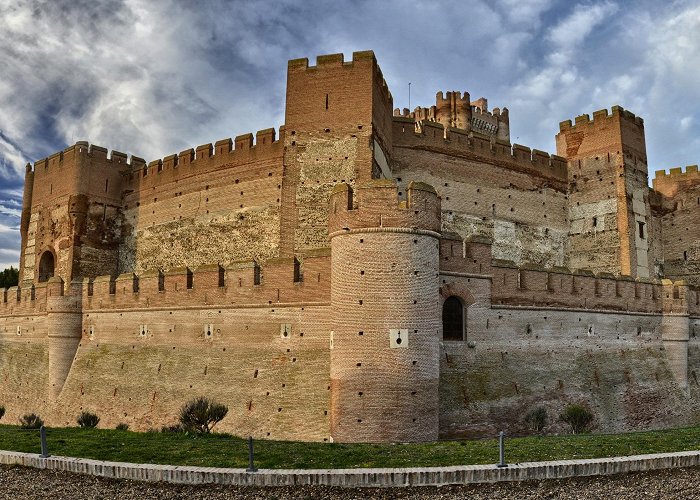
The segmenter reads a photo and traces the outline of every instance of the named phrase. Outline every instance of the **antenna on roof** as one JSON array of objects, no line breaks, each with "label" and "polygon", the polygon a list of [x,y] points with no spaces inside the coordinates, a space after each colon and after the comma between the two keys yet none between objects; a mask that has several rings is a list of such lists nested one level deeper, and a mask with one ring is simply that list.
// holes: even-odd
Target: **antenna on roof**
[{"label": "antenna on roof", "polygon": [[411,82],[409,82],[408,85],[408,107],[410,113],[411,105]]}]

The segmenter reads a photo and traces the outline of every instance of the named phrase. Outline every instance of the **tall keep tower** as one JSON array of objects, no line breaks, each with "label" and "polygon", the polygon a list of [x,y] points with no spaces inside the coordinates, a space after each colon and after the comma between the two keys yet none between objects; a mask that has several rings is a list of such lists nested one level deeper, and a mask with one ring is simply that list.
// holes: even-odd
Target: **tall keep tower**
[{"label": "tall keep tower", "polygon": [[647,163],[643,120],[615,105],[610,115],[606,109],[593,113],[593,120],[586,114],[577,117],[574,124],[569,120],[560,123],[560,132],[556,137],[557,153],[568,159],[570,239],[568,256],[570,268],[583,268],[639,277],[655,276],[652,241],[657,238],[656,229],[649,224],[652,219],[649,198]]},{"label": "tall keep tower", "polygon": [[422,183],[411,183],[407,192],[407,201],[399,205],[396,183],[388,180],[373,180],[359,186],[355,206],[352,189],[346,184],[336,186],[330,199],[329,234],[331,241],[331,303],[333,319],[331,338],[331,437],[340,442],[429,441],[438,438],[439,343],[441,330],[441,317],[439,309],[439,276],[440,200],[432,187]]},{"label": "tall keep tower", "polygon": [[352,61],[345,61],[343,54],[317,56],[316,66],[310,66],[307,58],[289,61],[286,101],[285,128],[285,173],[282,185],[280,243],[280,257],[289,258],[308,249],[328,247],[327,228],[327,201],[334,186],[342,182],[354,186],[374,178],[391,178],[392,98],[372,51],[354,52]]}]

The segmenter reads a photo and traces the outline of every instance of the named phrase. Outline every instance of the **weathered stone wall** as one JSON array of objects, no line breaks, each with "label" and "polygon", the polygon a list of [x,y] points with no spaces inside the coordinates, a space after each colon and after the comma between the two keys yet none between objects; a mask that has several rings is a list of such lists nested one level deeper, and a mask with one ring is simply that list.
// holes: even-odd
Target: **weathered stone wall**
[{"label": "weathered stone wall", "polygon": [[[624,314],[587,309],[568,311],[557,307],[489,306],[489,280],[442,275],[443,282],[454,288],[459,281],[473,293],[476,300],[467,310],[467,337],[465,342],[443,342],[441,350],[440,407],[440,433],[442,437],[493,435],[503,428],[514,434],[528,432],[523,415],[539,406],[546,407],[549,417],[547,432],[566,432],[565,425],[558,421],[558,415],[568,403],[584,403],[595,412],[597,431],[612,432],[695,424],[700,420],[697,396],[689,398],[675,378],[662,341],[660,316],[652,314]],[[691,342],[689,364],[691,372],[698,371],[696,339]],[[697,394],[697,382],[690,377],[691,394]]]},{"label": "weathered stone wall", "polygon": [[84,335],[51,422],[60,425],[73,425],[78,408],[95,409],[103,419],[103,425],[112,427],[121,422],[128,423],[133,429],[142,430],[176,423],[179,409],[187,401],[198,396],[208,396],[228,406],[230,412],[217,430],[259,438],[321,441],[328,438],[329,381],[328,324],[330,315],[327,306],[277,305],[267,307],[243,308],[224,305],[193,309],[162,308],[145,314],[141,311],[87,312],[83,318],[89,332]]},{"label": "weathered stone wall", "polygon": [[415,134],[413,122],[403,119],[394,119],[394,154],[393,175],[399,186],[401,197],[405,198],[406,188],[411,181],[422,181],[435,186],[442,203],[442,230],[459,233],[465,239],[475,235],[488,237],[493,240],[494,257],[513,261],[519,264],[531,262],[549,266],[565,266],[568,232],[566,189],[560,176],[565,175],[564,163],[552,158],[556,168],[551,167],[549,157],[531,156],[530,150],[515,149],[512,156],[510,145],[496,144],[492,153],[491,143],[481,141],[452,130],[447,141],[443,138],[443,127],[425,123],[423,133]]},{"label": "weathered stone wall", "polygon": [[50,403],[48,369],[48,343],[45,312],[26,312],[22,314],[0,316],[0,404],[6,408],[6,414],[3,418],[3,423],[16,423],[21,415],[39,409],[47,408]]},{"label": "weathered stone wall", "polygon": [[689,166],[684,173],[680,168],[672,169],[668,175],[663,171],[657,171],[654,181],[654,188],[665,196],[672,208],[663,214],[661,221],[663,232],[663,266],[665,275],[673,279],[682,279],[696,285],[700,285],[700,219],[697,214],[700,209],[700,176],[696,166]]},{"label": "weathered stone wall", "polygon": [[198,147],[196,154],[190,150],[151,163],[130,173],[127,186],[129,191],[124,200],[123,239],[119,255],[119,272],[142,272],[153,269],[194,268],[204,264],[218,263],[224,265],[241,260],[263,261],[278,256],[282,171],[283,138],[276,142],[273,129],[258,132],[255,146],[252,134],[237,137],[235,141],[228,139]]},{"label": "weathered stone wall", "polygon": [[327,228],[329,196],[334,186],[344,183],[354,186],[373,177],[373,149],[377,143],[388,155],[391,144],[391,97],[373,54],[369,52],[355,52],[352,61],[345,62],[342,54],[318,56],[316,66],[309,66],[307,58],[289,61],[287,87],[286,128],[288,132],[286,137],[285,174],[283,185],[282,222],[280,231],[282,248],[280,255],[286,257],[309,250],[329,245]]},{"label": "weathered stone wall", "polygon": [[[7,406],[9,422],[28,412],[37,412],[51,425],[74,425],[76,416],[85,409],[98,413],[107,428],[124,421],[137,431],[175,423],[179,409],[187,400],[202,395],[212,397],[229,406],[230,413],[219,429],[238,434],[281,439],[328,440],[330,310],[326,301],[329,294],[330,264],[327,255],[305,259],[306,282],[294,282],[293,264],[270,262],[262,273],[262,285],[254,285],[254,268],[241,266],[228,270],[221,281],[219,269],[204,268],[193,275],[191,286],[186,275],[172,271],[166,275],[161,288],[157,274],[139,279],[125,274],[114,283],[107,278],[73,284],[62,297],[55,281],[35,290],[33,301],[29,290],[18,300],[4,302],[0,343],[0,365],[5,382],[0,385],[0,404]],[[83,303],[77,321],[67,302]],[[68,343],[76,325],[78,329],[74,345]],[[47,298],[46,289],[55,294]]]},{"label": "weathered stone wall", "polygon": [[[8,410],[8,422],[27,412],[39,412],[50,425],[72,425],[81,409],[98,412],[105,427],[124,422],[139,430],[175,423],[179,406],[199,394],[213,397],[231,408],[220,430],[263,438],[348,441],[417,440],[524,430],[522,416],[541,403],[553,419],[568,402],[586,402],[596,413],[598,431],[615,431],[695,423],[699,417],[700,289],[678,280],[699,284],[698,169],[658,176],[652,191],[648,189],[643,121],[618,107],[561,123],[556,156],[508,142],[506,137],[444,126],[466,124],[467,107],[486,111],[486,100],[458,102],[453,94],[439,103],[449,120],[409,113],[392,117],[392,98],[372,52],[357,52],[347,63],[341,54],[319,56],[314,67],[305,59],[289,61],[285,122],[277,140],[273,128],[222,140],[150,162],[82,142],[28,167],[22,218],[21,286],[4,291],[0,303],[0,401]],[[441,342],[440,309],[448,297],[457,296],[465,307],[465,340]],[[39,260],[44,251],[55,257],[55,277],[39,284]],[[555,422],[548,430],[563,431]]]},{"label": "weathered stone wall", "polygon": [[650,234],[654,232],[649,196],[646,153],[643,120],[615,105],[610,115],[607,109],[594,112],[592,121],[587,114],[577,116],[574,124],[569,120],[560,123],[560,132],[557,136],[557,152],[568,159],[571,235],[569,247],[569,265],[573,268],[587,268],[599,272],[607,272],[644,278],[658,277],[656,263],[660,260],[659,248],[649,243]]}]

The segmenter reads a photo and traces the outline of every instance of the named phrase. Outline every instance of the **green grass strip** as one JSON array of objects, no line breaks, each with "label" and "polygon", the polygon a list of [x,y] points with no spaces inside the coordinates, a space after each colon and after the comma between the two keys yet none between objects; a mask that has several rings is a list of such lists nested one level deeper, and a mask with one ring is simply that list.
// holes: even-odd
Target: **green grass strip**
[{"label": "green grass strip", "polygon": [[[62,428],[49,428],[47,432],[49,452],[54,455],[126,462],[238,468],[247,466],[247,444],[245,440],[225,434],[215,434],[194,437],[183,434],[150,432],[146,433],[100,429]],[[314,443],[255,440],[255,462],[257,467],[305,469],[313,468],[403,467],[491,464],[498,462],[498,447],[496,439],[411,444],[358,444]],[[676,429],[608,435],[604,434],[523,437],[506,439],[506,460],[511,463],[537,461],[594,458],[694,450],[700,448],[700,426]],[[22,431],[17,426],[0,425],[0,449],[5,450],[35,453],[40,451],[39,431]]]}]

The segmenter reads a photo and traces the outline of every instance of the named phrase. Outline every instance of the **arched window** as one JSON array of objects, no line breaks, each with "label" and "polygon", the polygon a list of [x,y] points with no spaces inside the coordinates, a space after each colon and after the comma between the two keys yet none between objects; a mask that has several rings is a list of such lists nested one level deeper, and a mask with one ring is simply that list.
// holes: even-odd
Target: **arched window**
[{"label": "arched window", "polygon": [[463,305],[459,298],[452,296],[445,300],[442,311],[443,333],[443,340],[454,341],[462,341],[464,338],[464,324]]},{"label": "arched window", "polygon": [[40,259],[39,268],[39,282],[46,282],[50,278],[54,276],[54,271],[55,263],[53,254],[49,251],[45,251],[42,255]]}]

